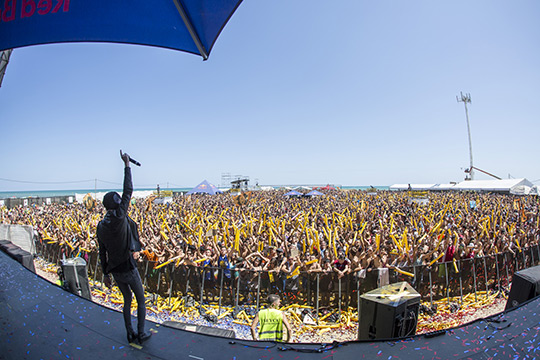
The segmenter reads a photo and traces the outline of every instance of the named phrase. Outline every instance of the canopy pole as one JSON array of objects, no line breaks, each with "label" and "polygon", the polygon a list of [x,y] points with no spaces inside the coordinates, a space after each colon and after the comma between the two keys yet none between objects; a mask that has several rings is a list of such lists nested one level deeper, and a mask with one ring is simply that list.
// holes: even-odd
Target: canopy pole
[{"label": "canopy pole", "polygon": [[9,60],[13,49],[6,49],[8,50],[0,51],[0,88],[2,84],[2,83]]},{"label": "canopy pole", "polygon": [[181,17],[194,42],[198,49],[200,54],[203,58],[203,60],[208,60],[208,55],[206,50],[201,42],[199,37],[194,28],[191,21],[187,15],[183,6],[181,3],[181,0],[174,0],[177,9]]}]

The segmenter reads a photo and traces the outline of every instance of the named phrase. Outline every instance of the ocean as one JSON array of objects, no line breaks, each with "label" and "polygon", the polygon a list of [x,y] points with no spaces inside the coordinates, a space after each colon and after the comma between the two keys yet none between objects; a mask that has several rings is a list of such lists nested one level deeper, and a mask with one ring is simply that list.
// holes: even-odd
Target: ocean
[{"label": "ocean", "polygon": [[[38,197],[43,198],[61,196],[73,196],[78,199],[83,197],[87,194],[95,195],[99,199],[106,193],[110,191],[116,191],[121,193],[123,189],[80,189],[78,190],[39,190],[17,191],[0,191],[0,199],[15,198],[21,198]],[[134,197],[144,197],[153,193],[157,189],[153,188],[134,189]],[[185,192],[189,191],[192,188],[163,188],[162,191]],[[370,188],[372,186],[342,186],[341,189],[350,189],[365,190]],[[388,190],[389,186],[373,186],[377,189],[382,190]],[[282,187],[282,185],[273,185],[270,187],[278,188]]]}]

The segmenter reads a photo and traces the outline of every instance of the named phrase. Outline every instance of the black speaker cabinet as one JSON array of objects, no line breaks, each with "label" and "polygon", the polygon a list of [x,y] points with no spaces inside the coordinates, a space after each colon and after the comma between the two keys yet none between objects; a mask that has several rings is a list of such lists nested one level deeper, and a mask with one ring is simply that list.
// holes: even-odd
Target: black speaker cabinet
[{"label": "black speaker cabinet", "polygon": [[209,326],[190,324],[180,322],[172,321],[166,321],[161,324],[163,325],[178,329],[204,334],[229,338],[235,338],[235,332],[232,330],[222,329]]},{"label": "black speaker cabinet", "polygon": [[61,266],[64,278],[65,287],[72,293],[83,297],[91,301],[91,294],[89,286],[87,270],[87,265],[85,260],[79,257],[75,258],[66,259],[61,261]]},{"label": "black speaker cabinet", "polygon": [[512,279],[512,283],[505,310],[511,309],[528,300],[540,295],[540,266],[535,266],[514,273]]},{"label": "black speaker cabinet", "polygon": [[33,260],[35,259],[32,254],[22,249],[18,246],[14,244],[7,240],[0,240],[0,249],[12,258],[20,263],[25,267],[31,271],[35,273],[35,269]]},{"label": "black speaker cabinet", "polygon": [[420,296],[412,286],[405,282],[401,282],[392,284],[373,290],[362,295],[360,299],[358,340],[387,339],[405,337],[414,335],[416,331],[417,320],[420,301]]}]

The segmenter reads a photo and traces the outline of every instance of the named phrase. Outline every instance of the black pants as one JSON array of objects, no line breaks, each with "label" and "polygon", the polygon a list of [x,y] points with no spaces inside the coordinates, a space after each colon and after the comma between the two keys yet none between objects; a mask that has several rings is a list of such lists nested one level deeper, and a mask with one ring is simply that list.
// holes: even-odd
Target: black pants
[{"label": "black pants", "polygon": [[124,300],[123,313],[126,330],[129,333],[133,333],[133,330],[131,322],[131,307],[132,297],[131,290],[135,295],[137,302],[138,333],[140,334],[144,333],[146,310],[145,304],[144,291],[139,273],[137,269],[130,270],[132,271],[117,273],[112,273],[115,280],[123,296]]}]

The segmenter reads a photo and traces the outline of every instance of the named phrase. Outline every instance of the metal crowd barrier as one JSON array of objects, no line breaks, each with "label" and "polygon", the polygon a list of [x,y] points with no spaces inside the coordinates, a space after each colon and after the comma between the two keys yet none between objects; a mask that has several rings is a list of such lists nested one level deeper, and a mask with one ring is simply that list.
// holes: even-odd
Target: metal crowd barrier
[{"label": "metal crowd barrier", "polygon": [[[168,298],[179,296],[190,296],[201,303],[217,303],[221,306],[259,305],[270,293],[276,293],[281,296],[283,304],[296,304],[312,306],[317,309],[317,315],[321,309],[345,309],[358,306],[359,296],[380,286],[382,269],[373,269],[363,272],[350,273],[340,279],[335,272],[304,273],[294,276],[283,273],[256,271],[242,269],[225,269],[216,267],[182,266],[177,267],[172,263],[156,269],[159,264],[145,259],[137,263],[146,291]],[[522,269],[540,264],[540,245],[534,245],[514,254],[509,252],[452,262],[437,263],[432,266],[412,266],[399,269],[415,276],[412,277],[392,269],[387,270],[389,283],[405,281],[411,284],[421,296],[423,301],[433,301],[446,298],[459,297],[463,300],[464,295],[492,290],[500,289],[508,285],[514,272]],[[39,255],[49,262],[58,264],[64,255],[68,258],[79,254],[77,249],[39,241],[36,248]],[[104,281],[97,252],[80,252],[87,260],[89,277],[99,281]]]}]

